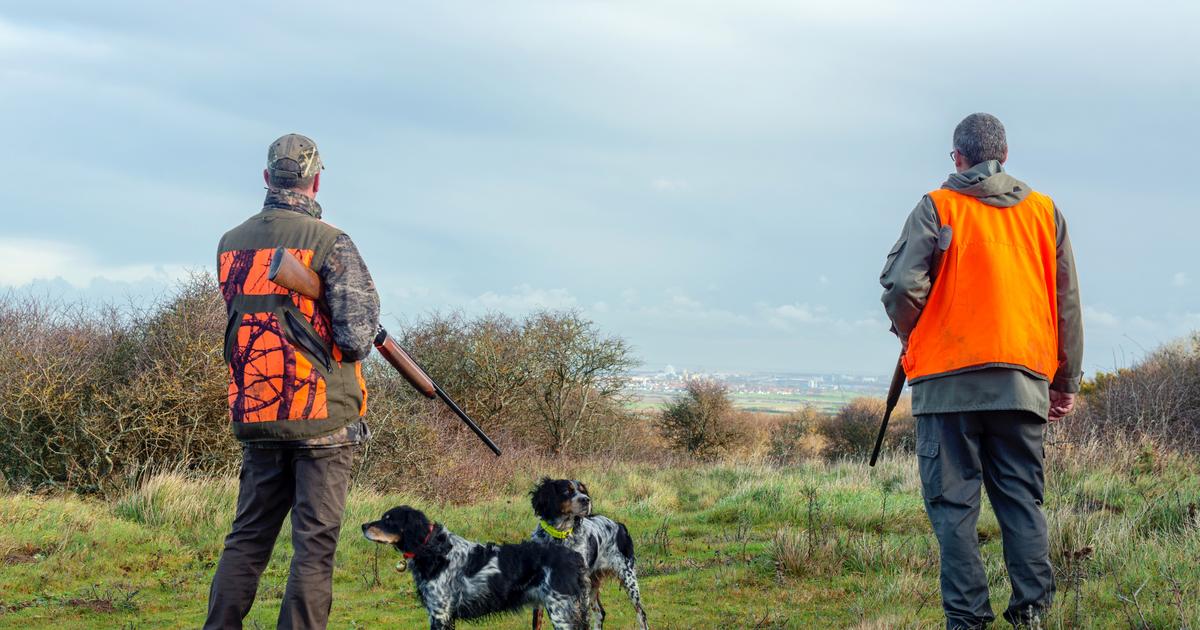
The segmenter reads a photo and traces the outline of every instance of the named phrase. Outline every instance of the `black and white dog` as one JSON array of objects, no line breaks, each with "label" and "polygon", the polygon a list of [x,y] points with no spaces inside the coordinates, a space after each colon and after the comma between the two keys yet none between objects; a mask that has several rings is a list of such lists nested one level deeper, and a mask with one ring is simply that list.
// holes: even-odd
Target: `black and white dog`
[{"label": "black and white dog", "polygon": [[[636,572],[632,538],[624,525],[606,517],[592,514],[592,501],[585,484],[575,480],[553,480],[545,477],[531,493],[531,501],[534,512],[541,520],[531,539],[550,547],[563,547],[573,550],[584,559],[590,583],[589,615],[593,629],[602,628],[605,612],[600,600],[600,582],[605,577],[615,575],[625,588],[636,611],[640,630],[648,629],[647,618],[642,606]],[[533,624],[534,630],[541,629],[541,610],[534,610]]]},{"label": "black and white dog", "polygon": [[364,537],[374,542],[393,545],[409,560],[418,596],[429,614],[431,630],[453,629],[457,619],[473,619],[520,609],[531,604],[545,608],[557,630],[585,630],[589,594],[586,570],[580,557],[565,548],[527,542],[509,545],[481,544],[469,541],[428,520],[422,512],[407,506],[400,506],[385,513],[382,519],[362,525]]}]

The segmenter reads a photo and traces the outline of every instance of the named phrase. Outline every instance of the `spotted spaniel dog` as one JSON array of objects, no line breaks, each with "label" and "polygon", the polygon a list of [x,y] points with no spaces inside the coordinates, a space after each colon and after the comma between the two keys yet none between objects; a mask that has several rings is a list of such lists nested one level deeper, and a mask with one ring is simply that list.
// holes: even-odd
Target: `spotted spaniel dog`
[{"label": "spotted spaniel dog", "polygon": [[[602,629],[605,612],[600,599],[600,584],[603,577],[616,576],[625,588],[635,609],[640,630],[648,629],[646,614],[642,606],[636,572],[632,538],[624,525],[606,517],[592,514],[592,501],[585,484],[575,480],[552,480],[544,477],[531,494],[531,503],[534,511],[541,520],[532,537],[533,541],[552,547],[563,547],[573,550],[584,559],[590,582],[589,614],[593,629]],[[535,608],[533,622],[534,630],[540,630],[542,624],[541,611]]]},{"label": "spotted spaniel dog", "polygon": [[390,509],[380,520],[362,524],[364,536],[374,542],[393,545],[409,561],[417,593],[429,616],[431,630],[452,630],[457,619],[474,619],[517,610],[529,605],[545,608],[556,630],[586,630],[588,582],[581,558],[567,549],[528,542],[508,545],[480,544],[465,539],[428,520],[422,512],[407,506]]}]

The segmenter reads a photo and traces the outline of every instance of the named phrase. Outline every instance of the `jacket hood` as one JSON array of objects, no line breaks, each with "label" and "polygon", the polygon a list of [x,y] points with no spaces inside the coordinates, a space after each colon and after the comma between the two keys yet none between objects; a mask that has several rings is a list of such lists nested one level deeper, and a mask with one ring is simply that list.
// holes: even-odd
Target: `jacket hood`
[{"label": "jacket hood", "polygon": [[1028,196],[1030,189],[1028,185],[1006,173],[999,161],[991,160],[976,165],[964,172],[951,174],[941,187],[977,198],[983,203],[995,207],[1014,207]]}]

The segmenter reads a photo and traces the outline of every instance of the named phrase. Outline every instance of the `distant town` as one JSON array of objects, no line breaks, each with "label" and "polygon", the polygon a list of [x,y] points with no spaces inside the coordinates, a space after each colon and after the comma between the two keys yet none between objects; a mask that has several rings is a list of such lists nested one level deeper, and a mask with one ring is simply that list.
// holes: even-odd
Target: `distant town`
[{"label": "distant town", "polygon": [[711,379],[726,383],[736,408],[746,410],[773,413],[787,413],[807,406],[826,411],[835,411],[857,397],[886,397],[888,383],[885,377],[826,373],[712,372],[680,369],[669,364],[660,370],[639,370],[631,373],[627,389],[637,407],[645,409],[659,408],[684,390],[688,381],[694,379]]}]

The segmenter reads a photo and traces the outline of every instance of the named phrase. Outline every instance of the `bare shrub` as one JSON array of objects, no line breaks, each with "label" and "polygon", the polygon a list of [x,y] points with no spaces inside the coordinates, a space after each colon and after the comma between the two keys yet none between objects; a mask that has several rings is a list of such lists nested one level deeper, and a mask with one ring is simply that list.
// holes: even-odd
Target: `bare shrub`
[{"label": "bare shrub", "polygon": [[485,429],[499,428],[554,454],[585,454],[599,452],[619,438],[624,431],[635,430],[636,416],[627,409],[624,387],[628,370],[637,364],[626,341],[618,337],[604,335],[594,323],[573,312],[542,311],[518,320],[494,313],[470,321],[460,313],[434,315],[404,330],[405,345],[450,394],[468,409]]},{"label": "bare shrub", "polygon": [[704,379],[695,379],[687,382],[685,391],[664,407],[659,414],[658,427],[660,432],[671,445],[695,457],[710,458],[733,445],[739,437],[731,421],[734,413],[727,387],[721,382]]},{"label": "bare shrub", "polygon": [[776,465],[795,465],[821,453],[824,441],[817,433],[817,427],[825,420],[825,415],[811,407],[806,406],[801,410],[788,414],[783,421],[774,426],[769,439],[769,460]]},{"label": "bare shrub", "polygon": [[[817,433],[825,439],[823,455],[832,459],[869,457],[879,430],[886,406],[885,401],[871,398],[859,398],[853,400],[835,414],[824,418],[817,425]],[[915,442],[915,421],[907,407],[898,407],[891,416],[884,446],[889,449],[911,450]]]},{"label": "bare shrub", "polygon": [[512,480],[521,476],[533,476],[527,469],[541,458],[537,451],[498,432],[491,435],[504,451],[503,457],[495,457],[474,435],[462,427],[460,421],[434,408],[412,409],[415,413],[398,417],[377,418],[371,423],[373,438],[365,444],[357,463],[355,484],[384,492],[409,492],[455,504],[470,504],[511,491]]},{"label": "bare shrub", "polygon": [[94,492],[117,479],[140,476],[147,468],[181,467],[216,471],[235,462],[236,449],[228,436],[223,369],[219,342],[226,318],[212,276],[196,274],[160,304],[150,308],[93,307],[11,296],[0,305],[0,351],[11,359],[0,364],[0,377],[7,386],[0,391],[0,443],[0,470],[14,484],[26,486],[58,486]]},{"label": "bare shrub", "polygon": [[[891,416],[885,438],[884,445],[888,450],[909,453],[915,452],[916,446],[916,426],[917,420],[912,413],[911,400],[907,398],[900,401]],[[882,415],[878,420],[882,421]]]},{"label": "bare shrub", "polygon": [[[230,433],[227,405],[228,369],[221,359],[226,313],[213,276],[199,273],[183,282],[171,294],[149,304],[119,306],[60,302],[11,294],[0,304],[0,350],[10,360],[0,363],[0,464],[0,478],[14,487],[56,487],[89,492],[135,483],[149,472],[168,470],[214,472],[236,468],[240,447]],[[645,420],[628,410],[622,397],[625,371],[635,363],[623,339],[607,336],[577,313],[544,313],[517,320],[499,314],[470,319],[459,314],[429,317],[406,330],[402,338],[433,376],[467,409],[505,450],[505,457],[497,461],[441,403],[424,399],[376,355],[365,360],[364,370],[370,389],[368,423],[375,437],[366,444],[356,466],[356,480],[378,488],[410,490],[442,500],[462,501],[499,492],[536,453],[555,451],[571,455],[645,457],[647,437],[653,438]]]},{"label": "bare shrub", "polygon": [[1055,439],[1083,444],[1095,440],[1112,440],[1118,438],[1131,441],[1147,438],[1157,443],[1187,452],[1194,452],[1200,448],[1200,332],[1187,339],[1163,346],[1132,367],[1120,369],[1114,373],[1100,373],[1083,386],[1078,412],[1051,426]]},{"label": "bare shrub", "polygon": [[825,439],[825,447],[823,453],[827,458],[861,458],[869,456],[878,430],[878,426],[883,414],[884,402],[877,399],[860,398],[854,400],[835,414],[827,416],[818,423],[817,432]]},{"label": "bare shrub", "polygon": [[356,460],[355,483],[386,491],[411,490],[427,496],[432,492],[432,484],[425,473],[435,466],[440,455],[438,428],[430,424],[430,419],[438,417],[437,403],[416,395],[411,387],[392,367],[373,355],[364,364],[364,377],[369,387],[367,423],[372,435],[362,448]]},{"label": "bare shrub", "polygon": [[530,398],[530,389],[537,372],[529,358],[532,354],[531,341],[523,323],[503,315],[490,314],[470,321],[463,329],[468,341],[464,358],[467,369],[464,385],[470,384],[471,396],[465,401],[478,414],[490,421],[504,421],[508,430],[528,435],[532,425],[533,410]]},{"label": "bare shrub", "polygon": [[499,494],[538,457],[538,452],[507,431],[501,422],[494,421],[483,426],[505,454],[497,459],[440,401],[428,400],[418,395],[396,371],[375,355],[364,363],[364,376],[371,387],[368,423],[373,436],[362,447],[355,464],[354,484],[383,492],[409,492],[442,501],[458,504],[472,503]]},{"label": "bare shrub", "polygon": [[628,421],[623,392],[628,370],[638,365],[624,339],[602,335],[593,322],[583,319],[575,312],[558,313],[542,312],[530,317],[525,326],[536,369],[536,377],[533,381],[535,409],[550,452],[558,454],[568,451],[606,420]]},{"label": "bare shrub", "polygon": [[729,417],[727,425],[729,430],[733,435],[733,439],[722,452],[722,459],[737,464],[763,463],[770,460],[771,439],[777,432],[779,426],[787,420],[789,414],[740,410],[735,410]]},{"label": "bare shrub", "polygon": [[227,315],[214,281],[209,275],[195,275],[175,289],[174,295],[157,307],[139,311],[130,324],[130,329],[139,342],[140,351],[133,366],[133,375],[119,396],[129,404],[123,419],[145,429],[134,440],[146,449],[139,458],[135,449],[125,448],[126,453],[157,466],[180,462],[187,468],[209,471],[222,469],[236,462],[239,448],[229,437],[227,399],[228,385],[221,347]]}]

